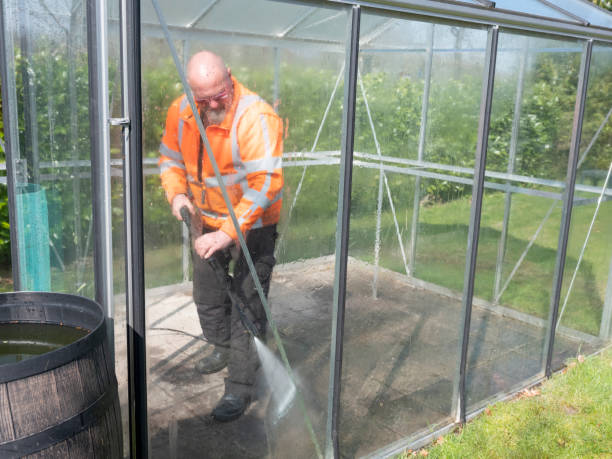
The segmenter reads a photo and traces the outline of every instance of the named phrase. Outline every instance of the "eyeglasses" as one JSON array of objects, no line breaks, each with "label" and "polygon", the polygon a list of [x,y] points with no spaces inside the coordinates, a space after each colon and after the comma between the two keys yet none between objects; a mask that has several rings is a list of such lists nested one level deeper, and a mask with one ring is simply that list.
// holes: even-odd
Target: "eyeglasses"
[{"label": "eyeglasses", "polygon": [[224,89],[224,90],[216,95],[204,97],[199,99],[196,99],[195,102],[200,105],[207,105],[211,103],[212,101],[219,102],[228,98],[229,97],[229,93],[227,89]]}]

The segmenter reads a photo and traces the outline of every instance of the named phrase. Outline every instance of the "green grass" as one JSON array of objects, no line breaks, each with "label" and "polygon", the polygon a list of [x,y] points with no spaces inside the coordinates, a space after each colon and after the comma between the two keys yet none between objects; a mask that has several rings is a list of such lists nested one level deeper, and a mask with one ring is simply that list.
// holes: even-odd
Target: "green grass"
[{"label": "green grass", "polygon": [[612,458],[612,348],[608,349],[601,354],[587,359],[572,360],[564,372],[557,374],[534,390],[525,391],[514,400],[493,405],[458,432],[437,439],[428,450],[406,452],[397,458],[407,458],[417,454],[433,458]]},{"label": "green grass", "polygon": [[[421,208],[418,232],[415,277],[460,292],[463,286],[471,198],[467,196],[444,204],[435,203]],[[612,251],[612,243],[606,229],[612,227],[612,203],[603,203],[562,319],[563,325],[598,336],[602,307],[607,286],[609,262]],[[502,305],[545,319],[549,311],[561,216],[561,207],[558,203],[500,299]],[[315,220],[300,220],[299,199],[288,231],[283,235],[279,262],[316,257],[335,253],[336,216],[317,215]],[[503,219],[504,197],[503,193],[490,193],[484,199],[475,284],[475,296],[489,301],[493,300],[495,269]],[[551,206],[552,200],[515,194],[512,201],[512,209],[502,275],[502,286]],[[353,206],[351,217],[349,255],[373,263],[376,225],[375,199],[370,204]],[[562,304],[593,214],[594,205],[578,207],[574,209],[567,255]],[[398,272],[404,272],[404,265],[400,253],[393,217],[387,206],[382,213],[381,250],[381,266]],[[395,205],[406,255],[409,259],[410,238],[411,203],[398,201]]]},{"label": "green grass", "polygon": [[[468,197],[442,205],[436,205],[422,210],[417,261],[415,276],[458,291],[463,289],[464,264],[470,203]],[[602,307],[607,285],[610,255],[612,255],[612,241],[606,235],[606,229],[612,225],[612,206],[604,202],[595,224],[562,320],[562,324],[594,335],[598,334]],[[561,207],[558,203],[500,300],[502,304],[544,319],[548,316],[561,217]],[[493,299],[495,267],[503,217],[503,194],[493,193],[484,198],[475,286],[475,296],[489,300]],[[551,206],[551,200],[520,195],[513,197],[508,239],[502,277],[505,281]],[[595,206],[582,206],[574,209],[567,255],[562,302],[578,259]]]}]

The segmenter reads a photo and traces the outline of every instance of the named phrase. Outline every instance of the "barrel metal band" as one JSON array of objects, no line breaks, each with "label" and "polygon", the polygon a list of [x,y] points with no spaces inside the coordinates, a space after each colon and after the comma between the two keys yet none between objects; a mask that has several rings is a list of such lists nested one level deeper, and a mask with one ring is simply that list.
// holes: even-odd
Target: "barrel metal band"
[{"label": "barrel metal band", "polygon": [[41,451],[74,436],[80,432],[88,428],[101,418],[117,397],[117,384],[114,380],[103,394],[84,410],[54,426],[48,428],[38,433],[28,436],[2,443],[0,443],[0,457],[10,459],[17,458]]}]

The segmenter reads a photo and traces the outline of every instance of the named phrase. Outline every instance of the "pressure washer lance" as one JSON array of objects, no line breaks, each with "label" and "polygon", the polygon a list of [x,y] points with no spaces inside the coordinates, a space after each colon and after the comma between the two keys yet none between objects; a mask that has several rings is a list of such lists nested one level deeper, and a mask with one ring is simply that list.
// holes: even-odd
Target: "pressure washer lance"
[{"label": "pressure washer lance", "polygon": [[[296,385],[283,365],[266,346],[263,342],[255,326],[246,314],[236,293],[231,288],[231,278],[225,271],[214,256],[210,256],[207,260],[221,284],[226,290],[231,302],[238,312],[241,320],[245,327],[254,338],[255,345],[262,365],[264,375],[270,387],[270,391],[276,405],[273,411],[273,417],[272,422],[275,423],[285,416],[293,404],[296,397],[297,391]],[[189,231],[190,239],[192,235],[191,215],[187,207],[185,206],[180,209],[180,214]]]},{"label": "pressure washer lance", "polygon": [[[257,330],[254,324],[246,314],[244,310],[240,305],[241,303],[235,292],[231,289],[231,276],[225,272],[217,259],[212,255],[205,260],[208,262],[215,274],[220,285],[224,287],[229,297],[231,302],[235,307],[239,314],[241,320],[246,329],[255,337],[261,339]],[[191,224],[191,214],[187,206],[183,206],[179,211],[182,218],[189,231],[190,239],[192,235]]]}]

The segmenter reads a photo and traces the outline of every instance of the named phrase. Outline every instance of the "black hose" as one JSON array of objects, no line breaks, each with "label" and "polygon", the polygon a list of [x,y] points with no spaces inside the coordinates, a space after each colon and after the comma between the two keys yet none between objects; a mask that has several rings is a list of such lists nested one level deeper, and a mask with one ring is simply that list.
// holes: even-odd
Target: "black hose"
[{"label": "black hose", "polygon": [[[232,303],[238,311],[241,320],[246,329],[255,337],[259,339],[259,334],[257,328],[247,315],[244,310],[240,305],[241,303],[231,286],[232,277],[228,275],[215,257],[212,255],[206,259],[216,276],[218,281],[225,289]],[[183,206],[179,211],[191,237],[191,215],[187,206]]]},{"label": "black hose", "polygon": [[210,344],[210,342],[206,339],[204,337],[195,335],[182,330],[172,328],[162,327],[152,327],[148,329],[150,330],[157,331],[166,331],[171,332],[177,334],[182,334],[190,337],[204,342],[208,344]]}]

